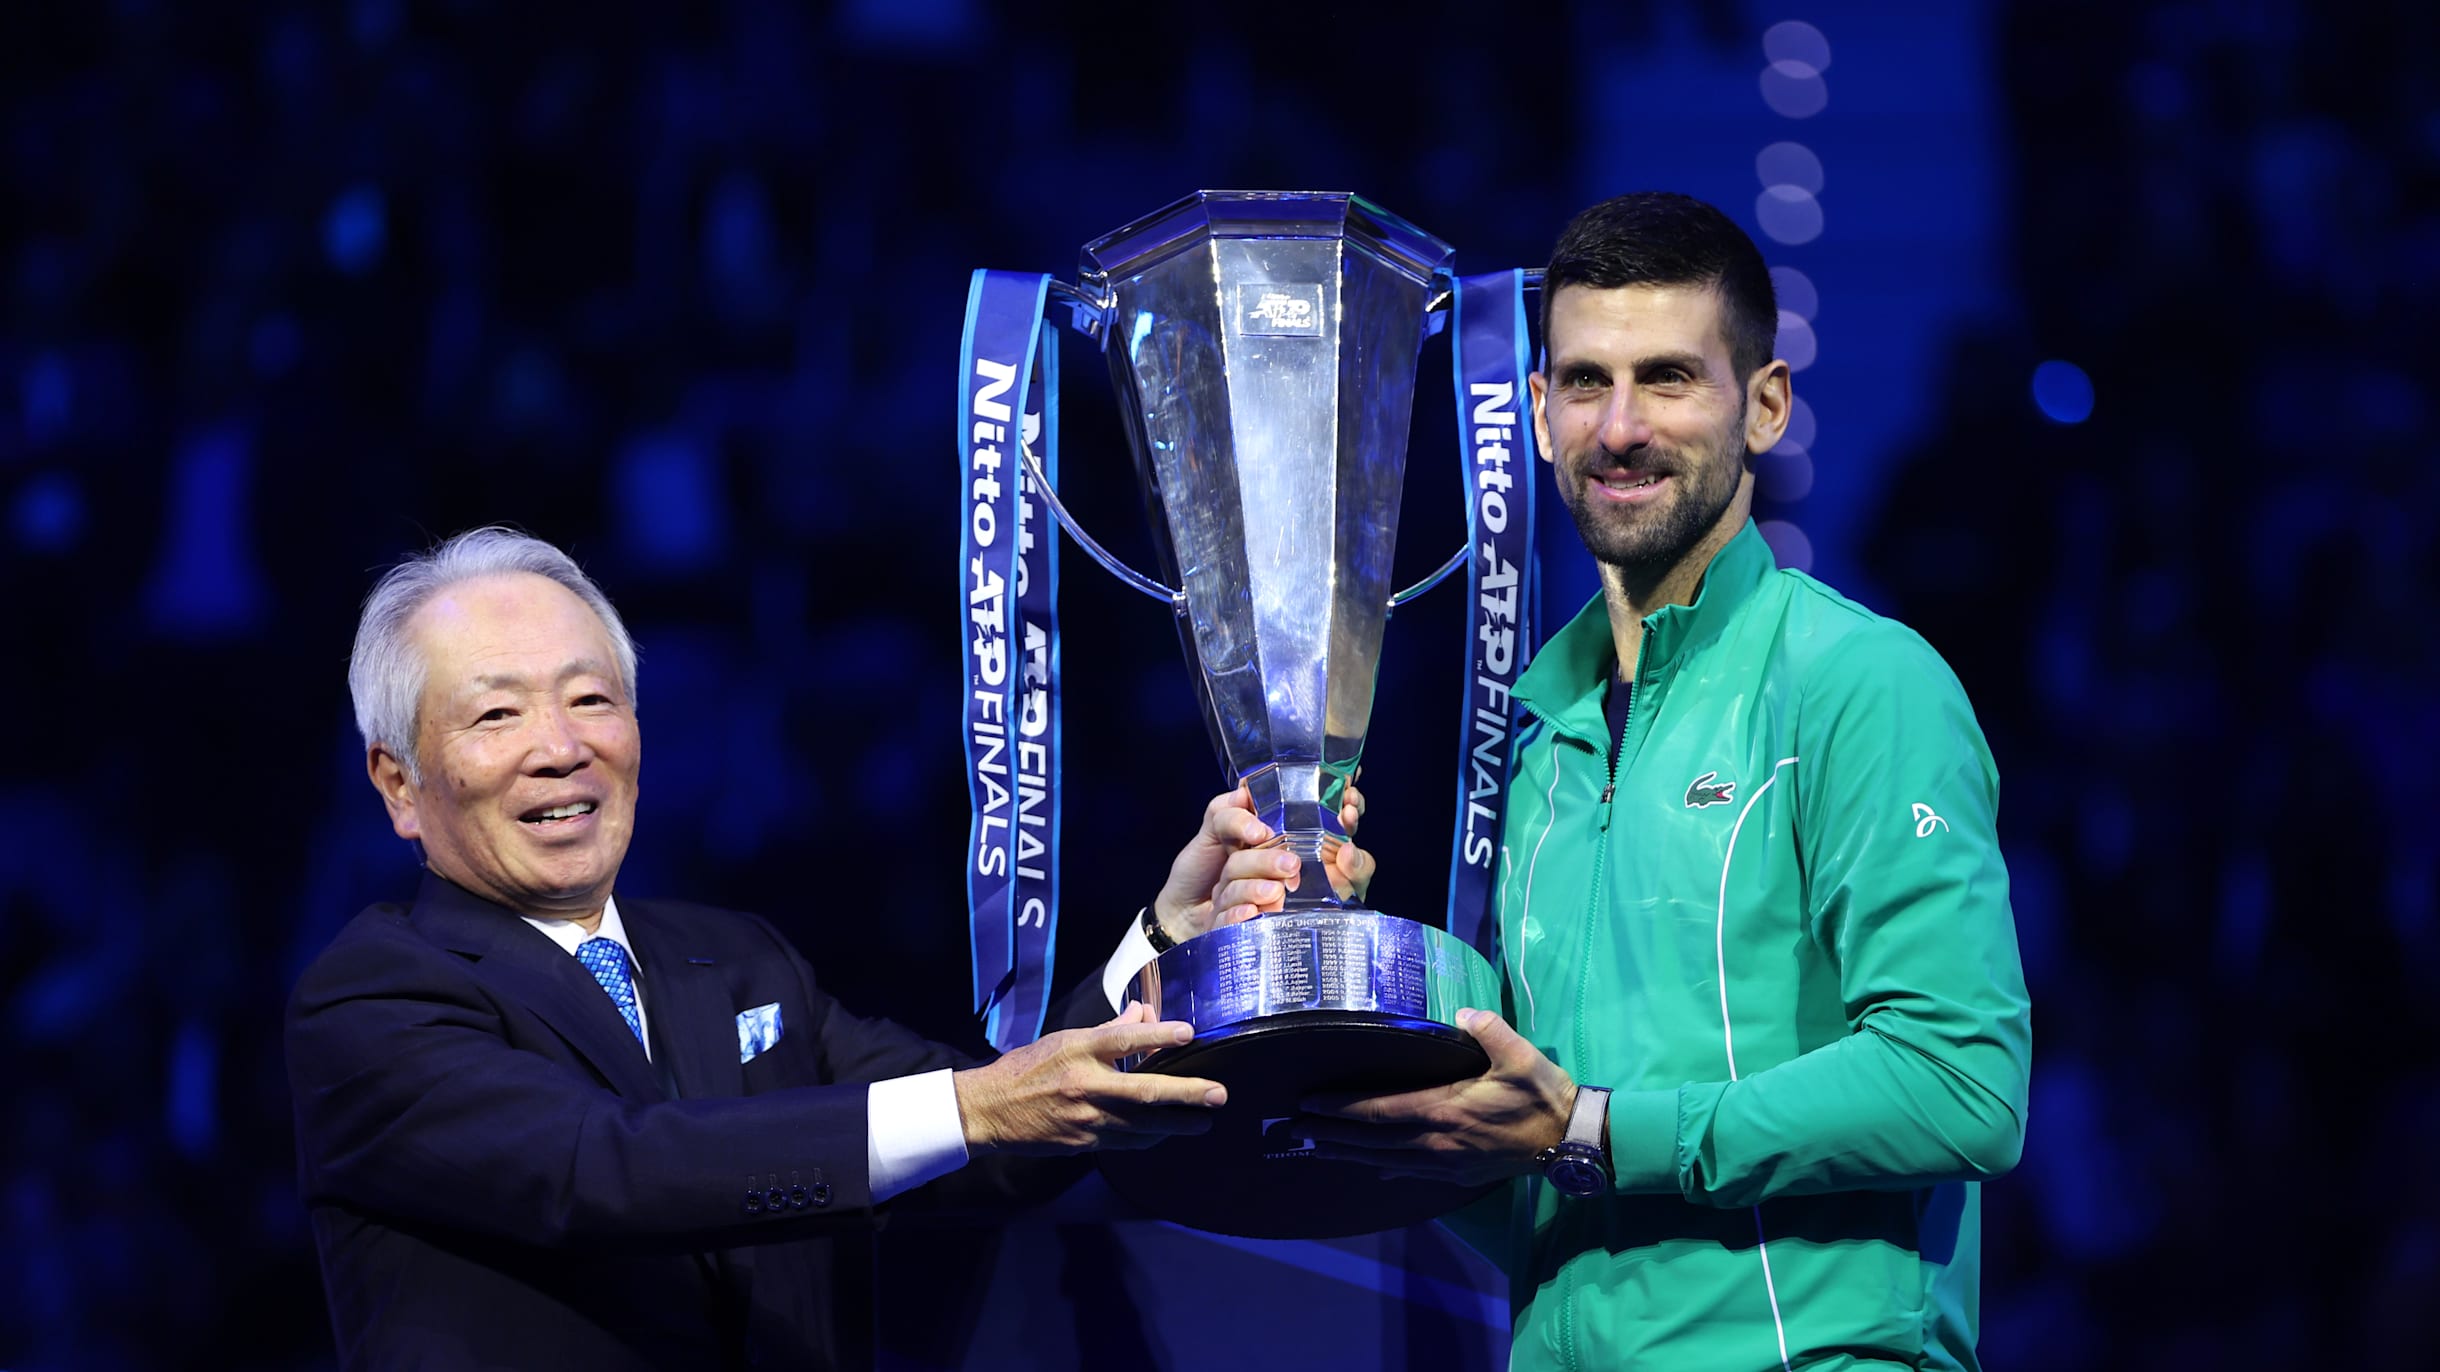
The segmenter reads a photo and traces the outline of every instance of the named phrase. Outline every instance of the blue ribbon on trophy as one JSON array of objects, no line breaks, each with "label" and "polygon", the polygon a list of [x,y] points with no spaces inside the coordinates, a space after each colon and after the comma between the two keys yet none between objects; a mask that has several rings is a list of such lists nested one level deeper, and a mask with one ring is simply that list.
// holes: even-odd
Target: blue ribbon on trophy
[{"label": "blue ribbon on trophy", "polygon": [[966,859],[976,1005],[989,1042],[1004,1052],[1038,1037],[1047,1005],[1057,923],[1059,724],[1056,536],[1018,451],[1023,447],[1057,480],[1057,336],[1042,327],[1048,275],[978,270],[971,283],[962,350],[959,408],[959,455],[964,514],[961,548],[965,689],[963,731],[972,819]]},{"label": "blue ribbon on trophy", "polygon": [[[1001,1015],[985,1011],[987,1038],[1002,1051],[1038,1038],[1049,1005],[1058,910],[1061,726],[1057,529],[1044,508],[1044,494],[1028,470],[1019,484],[1015,638],[1017,647],[1015,737],[1017,811],[1011,833],[1014,855],[1010,903],[1014,942],[1014,978]],[[1038,368],[1030,379],[1019,442],[1051,482],[1058,480],[1058,334],[1047,327],[1041,334]]]},{"label": "blue ribbon on trophy", "polygon": [[1467,667],[1460,740],[1459,791],[1453,842],[1448,932],[1489,957],[1499,925],[1491,906],[1510,777],[1517,708],[1510,693],[1530,653],[1537,560],[1534,555],[1534,490],[1538,483],[1527,379],[1531,364],[1524,304],[1526,272],[1516,270],[1459,278],[1454,293],[1454,376],[1469,533]]}]

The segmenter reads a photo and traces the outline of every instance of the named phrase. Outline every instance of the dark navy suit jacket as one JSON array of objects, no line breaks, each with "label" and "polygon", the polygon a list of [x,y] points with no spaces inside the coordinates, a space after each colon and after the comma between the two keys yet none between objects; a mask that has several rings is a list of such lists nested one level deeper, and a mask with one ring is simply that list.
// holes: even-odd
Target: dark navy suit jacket
[{"label": "dark navy suit jacket", "polygon": [[[374,905],[352,920],[298,982],[285,1028],[302,1179],[343,1367],[586,1368],[834,1367],[863,1340],[842,1336],[830,1308],[835,1266],[864,1265],[874,1209],[867,1182],[867,1083],[974,1061],[885,1020],[861,1019],[840,1007],[785,938],[759,917],[685,904],[622,897],[618,908],[639,962],[653,1054],[649,1061],[609,999],[578,961],[511,912],[428,874],[412,906]],[[1081,1163],[998,1158],[974,1163],[889,1205],[1009,1206],[1044,1198],[1081,1173]],[[741,1065],[736,1015],[773,1002],[781,1006],[781,1040]],[[1091,981],[1054,1013],[1055,1026],[1107,1018]]]}]

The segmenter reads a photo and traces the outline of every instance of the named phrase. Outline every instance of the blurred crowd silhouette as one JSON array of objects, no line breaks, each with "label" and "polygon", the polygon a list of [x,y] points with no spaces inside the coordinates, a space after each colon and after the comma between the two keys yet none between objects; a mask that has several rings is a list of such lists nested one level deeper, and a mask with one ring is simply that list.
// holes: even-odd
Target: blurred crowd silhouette
[{"label": "blurred crowd silhouette", "polygon": [[[1870,392],[1906,421],[1885,449],[1848,455],[1825,419],[1810,480],[1762,512],[1793,524],[1825,500],[1857,511],[1812,537],[1825,576],[1923,632],[1960,672],[1992,741],[2038,1041],[2025,1163],[1985,1193],[1984,1357],[1993,1368],[2422,1368],[2440,1279],[2440,781],[2440,465],[2429,460],[2431,325],[2440,297],[2440,18],[2405,3],[1560,4],[1495,19],[1471,6],[999,7],[982,0],[738,0],[700,5],[99,1],[0,8],[0,561],[16,667],[0,676],[0,1001],[13,1071],[0,1121],[0,1367],[316,1367],[332,1357],[294,1173],[278,1014],[297,970],[357,908],[412,890],[412,862],[367,791],[343,682],[355,607],[379,567],[447,532],[507,520],[570,548],[622,606],[643,652],[644,808],[623,885],[766,911],[855,1005],[967,1042],[950,370],[971,267],[1070,269],[1078,243],[1204,184],[1355,188],[1459,245],[1467,270],[1536,262],[1568,212],[1668,164],[1644,156],[1696,118],[1567,56],[1570,44],[1728,54],[1745,105],[1765,26],[1807,19],[1850,60],[1915,11],[1967,11],[1990,94],[1991,297],[1939,314],[1928,367],[1846,350],[1811,402]],[[1100,962],[1219,782],[1167,622],[1074,559],[1070,573],[1067,981]],[[1457,618],[1424,609],[1396,624],[1373,750],[1384,904],[1424,914],[1442,898]],[[1081,349],[1067,363],[1072,503],[1130,557],[1147,546],[1105,387]],[[1458,533],[1444,393],[1419,402],[1404,565],[1425,569]],[[1850,138],[1899,163],[1922,130],[1857,80],[1833,97],[1894,111]],[[1823,350],[1865,335],[1876,300],[1857,290],[1822,306]],[[2037,366],[2072,359],[2090,415],[2035,396]],[[1847,196],[1926,196],[1859,168]]]}]

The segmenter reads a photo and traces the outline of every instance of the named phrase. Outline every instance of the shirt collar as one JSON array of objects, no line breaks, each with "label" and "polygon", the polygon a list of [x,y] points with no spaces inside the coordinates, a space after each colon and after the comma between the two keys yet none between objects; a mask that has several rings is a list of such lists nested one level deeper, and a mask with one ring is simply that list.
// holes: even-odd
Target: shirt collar
[{"label": "shirt collar", "polygon": [[1638,676],[1644,677],[1674,664],[1693,645],[1719,634],[1767,574],[1777,569],[1775,558],[1751,518],[1713,557],[1691,604],[1665,606],[1645,618],[1645,642]]},{"label": "shirt collar", "polygon": [[[1538,651],[1516,684],[1514,695],[1568,733],[1595,740],[1606,733],[1601,706],[1607,685],[1618,667],[1603,593],[1597,591],[1588,604]],[[1692,604],[1666,606],[1644,618],[1645,641],[1637,681],[1652,681],[1695,645],[1718,634],[1777,564],[1769,548],[1750,519],[1711,559]]]},{"label": "shirt collar", "polygon": [[628,937],[613,897],[606,900],[598,928],[593,935],[587,935],[580,923],[572,920],[522,916],[524,921],[546,935],[572,956],[589,937],[605,937],[617,942],[627,953],[632,966],[640,970],[641,965],[632,942]]}]

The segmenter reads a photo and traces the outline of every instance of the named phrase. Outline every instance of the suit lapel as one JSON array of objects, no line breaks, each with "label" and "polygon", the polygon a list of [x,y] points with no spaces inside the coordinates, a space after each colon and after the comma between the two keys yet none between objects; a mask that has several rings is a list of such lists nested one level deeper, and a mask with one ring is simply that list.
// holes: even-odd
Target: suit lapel
[{"label": "suit lapel", "polygon": [[509,910],[491,903],[427,872],[411,917],[415,925],[442,947],[477,959],[484,979],[540,1017],[622,1096],[645,1101],[663,1099],[665,1094],[639,1044],[607,994],[576,959]]},{"label": "suit lapel", "polygon": [[682,1096],[689,1098],[737,1097],[744,1094],[742,1068],[738,1055],[735,1008],[724,971],[710,950],[693,943],[684,926],[667,918],[652,902],[620,902],[621,917],[643,965],[648,1011],[657,1054],[665,1054]]}]

